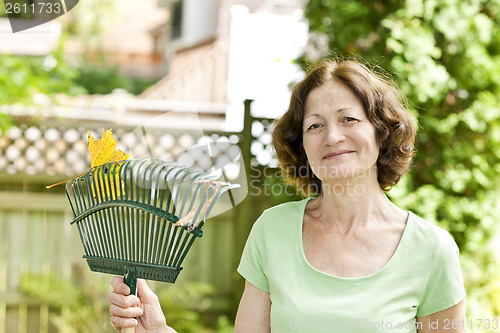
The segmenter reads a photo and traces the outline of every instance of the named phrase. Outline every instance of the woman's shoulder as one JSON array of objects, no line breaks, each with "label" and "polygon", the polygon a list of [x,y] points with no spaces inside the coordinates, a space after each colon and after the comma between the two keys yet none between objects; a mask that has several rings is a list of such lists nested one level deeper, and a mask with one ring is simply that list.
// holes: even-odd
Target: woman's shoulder
[{"label": "woman's shoulder", "polygon": [[283,214],[289,215],[290,214],[296,215],[297,214],[303,215],[305,207],[307,203],[311,198],[307,198],[301,200],[291,201],[279,204],[269,208],[264,211],[262,215],[271,216],[275,216],[279,217]]},{"label": "woman's shoulder", "polygon": [[264,211],[259,218],[256,223],[262,224],[267,226],[281,224],[283,223],[288,224],[293,222],[291,221],[302,221],[303,216],[305,207],[310,198],[305,199],[296,201],[292,201],[276,205],[265,210]]},{"label": "woman's shoulder", "polygon": [[409,218],[413,221],[411,236],[413,244],[421,250],[427,249],[433,253],[446,252],[446,253],[457,252],[458,250],[457,244],[449,232],[445,229],[418,216],[411,212]]}]

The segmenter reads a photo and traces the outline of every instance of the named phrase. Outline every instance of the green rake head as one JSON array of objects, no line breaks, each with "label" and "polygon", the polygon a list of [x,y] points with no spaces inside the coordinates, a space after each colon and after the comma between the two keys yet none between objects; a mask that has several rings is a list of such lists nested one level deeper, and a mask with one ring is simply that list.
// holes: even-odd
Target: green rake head
[{"label": "green rake head", "polygon": [[240,186],[214,181],[218,177],[194,169],[150,159],[133,160],[109,163],[96,167],[67,184],[66,191],[75,218],[70,222],[77,225],[85,253],[84,257],[92,271],[125,276],[125,281],[131,288],[131,292],[135,293],[136,278],[141,278],[174,283],[179,273],[182,269],[181,264],[195,239],[202,236],[202,226],[216,202],[224,192]]}]

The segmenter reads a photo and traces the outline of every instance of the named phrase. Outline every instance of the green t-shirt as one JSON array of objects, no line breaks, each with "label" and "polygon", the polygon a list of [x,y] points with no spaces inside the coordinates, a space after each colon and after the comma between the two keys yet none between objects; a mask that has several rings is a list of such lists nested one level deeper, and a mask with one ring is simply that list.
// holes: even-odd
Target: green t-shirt
[{"label": "green t-shirt", "polygon": [[258,288],[270,294],[271,304],[271,332],[278,333],[302,331],[319,332],[329,331],[342,332],[416,332],[416,317],[428,315],[448,308],[460,302],[465,296],[463,281],[458,255],[458,247],[448,232],[410,213],[400,242],[393,256],[381,270],[368,276],[356,278],[342,278],[324,273],[311,266],[305,257],[302,244],[302,225],[304,210],[308,199],[284,204],[266,210],[255,223],[247,241],[238,270],[243,277]]}]

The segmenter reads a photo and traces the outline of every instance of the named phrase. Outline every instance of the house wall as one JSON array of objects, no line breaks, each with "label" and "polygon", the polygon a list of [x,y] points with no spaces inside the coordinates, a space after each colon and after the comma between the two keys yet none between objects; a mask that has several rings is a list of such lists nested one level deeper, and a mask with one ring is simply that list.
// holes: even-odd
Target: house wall
[{"label": "house wall", "polygon": [[184,0],[182,32],[182,46],[187,47],[192,46],[203,41],[214,37],[217,29],[218,24],[217,19],[218,21],[219,0],[206,0],[202,1],[196,0]]}]

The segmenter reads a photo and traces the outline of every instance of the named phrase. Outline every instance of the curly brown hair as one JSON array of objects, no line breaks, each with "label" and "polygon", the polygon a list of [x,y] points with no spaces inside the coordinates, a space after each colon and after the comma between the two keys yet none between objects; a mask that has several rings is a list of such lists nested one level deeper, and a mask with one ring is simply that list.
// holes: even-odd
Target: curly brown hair
[{"label": "curly brown hair", "polygon": [[379,70],[371,69],[357,60],[350,59],[342,60],[329,58],[321,60],[310,66],[304,79],[294,86],[288,111],[276,121],[272,136],[272,143],[281,167],[288,181],[295,184],[303,195],[319,194],[322,190],[321,180],[316,177],[310,168],[303,145],[303,120],[306,100],[311,90],[334,80],[339,80],[349,87],[362,103],[368,119],[374,126],[376,130],[376,138],[379,149],[379,155],[376,163],[378,182],[381,189],[387,191],[396,184],[408,170],[414,153],[414,143],[416,135],[416,125],[410,112],[407,107],[407,100],[399,91],[390,77]]}]

